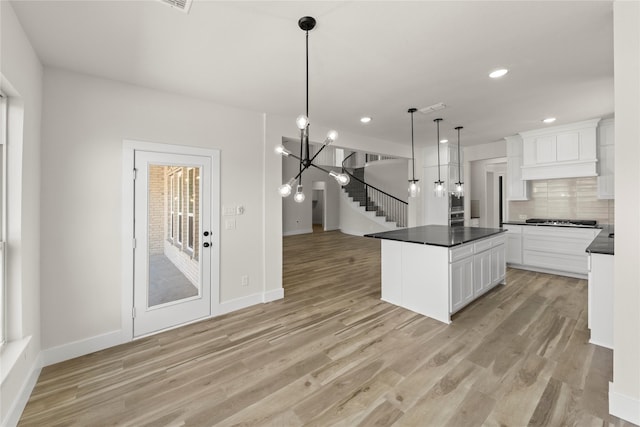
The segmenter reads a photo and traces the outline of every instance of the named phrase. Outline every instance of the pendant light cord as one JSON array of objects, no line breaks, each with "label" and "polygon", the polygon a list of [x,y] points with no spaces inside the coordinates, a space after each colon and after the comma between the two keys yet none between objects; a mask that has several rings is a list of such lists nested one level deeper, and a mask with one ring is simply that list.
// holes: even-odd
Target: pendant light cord
[{"label": "pendant light cord", "polygon": [[440,167],[440,153],[439,146],[440,142],[439,129],[439,122],[443,119],[435,119],[435,120],[437,124],[437,142],[436,140],[437,145],[437,149],[438,169],[438,182],[441,182]]},{"label": "pendant light cord", "polygon": [[458,132],[458,170],[459,174],[458,178],[458,182],[461,183],[461,166],[460,147],[460,130],[463,128],[460,126],[456,128]]},{"label": "pendant light cord", "polygon": [[411,112],[411,132],[412,152],[412,179],[414,183],[415,181],[415,164],[414,145],[414,125],[413,116],[414,112],[412,110]]}]

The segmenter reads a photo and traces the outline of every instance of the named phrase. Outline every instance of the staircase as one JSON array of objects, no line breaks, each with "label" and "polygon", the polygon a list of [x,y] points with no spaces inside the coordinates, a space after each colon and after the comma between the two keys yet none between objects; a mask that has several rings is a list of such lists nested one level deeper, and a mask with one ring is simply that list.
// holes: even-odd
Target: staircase
[{"label": "staircase", "polygon": [[366,212],[370,212],[374,216],[380,219],[377,221],[391,229],[407,226],[406,222],[407,214],[406,203],[387,194],[378,189],[367,184],[364,179],[364,167],[359,167],[351,171],[345,170],[351,177],[350,183],[343,187],[346,194]]}]

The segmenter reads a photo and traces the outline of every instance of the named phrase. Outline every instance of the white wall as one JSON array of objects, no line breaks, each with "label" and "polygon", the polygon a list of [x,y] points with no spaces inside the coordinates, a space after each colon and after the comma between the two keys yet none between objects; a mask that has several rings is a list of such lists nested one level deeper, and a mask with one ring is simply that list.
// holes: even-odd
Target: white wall
[{"label": "white wall", "polygon": [[[122,140],[127,139],[221,149],[221,206],[243,205],[246,213],[236,217],[237,229],[221,231],[220,301],[224,302],[263,291],[265,284],[263,234],[263,183],[265,172],[263,162],[263,116],[259,114],[222,107],[206,102],[55,69],[46,68],[44,83],[42,187],[42,252],[42,288],[43,348],[47,349],[120,329],[121,244],[120,240],[122,195]],[[240,275],[249,275],[249,287],[240,287]]]},{"label": "white wall", "polygon": [[364,172],[365,182],[372,185],[405,202],[408,200],[408,181],[407,174],[410,169],[411,164],[410,160],[404,159],[391,159],[387,160],[383,160],[367,163]]},{"label": "white wall", "polygon": [[[39,358],[41,342],[40,310],[40,136],[42,97],[42,67],[9,2],[1,1],[0,6],[0,55],[1,88],[9,97],[8,183],[9,187],[8,220],[8,280],[10,291],[8,298],[8,339],[15,341],[2,350],[3,380],[0,388],[0,424],[14,423],[26,401],[21,401],[30,391],[30,385],[39,371]],[[16,348],[15,340],[31,337],[10,370],[6,365],[10,348]]]},{"label": "white wall", "polygon": [[609,394],[611,413],[640,425],[640,268],[638,264],[640,249],[640,173],[638,166],[640,162],[640,86],[640,2],[615,1],[614,8],[615,130],[615,189],[616,195],[615,220],[616,230],[614,268],[615,273],[614,288],[614,375]]}]

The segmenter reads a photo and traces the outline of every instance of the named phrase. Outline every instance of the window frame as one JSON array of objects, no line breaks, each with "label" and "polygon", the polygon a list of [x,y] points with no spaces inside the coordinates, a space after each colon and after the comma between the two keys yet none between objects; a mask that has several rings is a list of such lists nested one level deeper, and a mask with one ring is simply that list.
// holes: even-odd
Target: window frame
[{"label": "window frame", "polygon": [[7,342],[7,291],[6,258],[7,247],[6,243],[7,233],[7,175],[7,166],[8,116],[8,98],[4,93],[0,91],[0,149],[1,153],[0,186],[0,348]]}]

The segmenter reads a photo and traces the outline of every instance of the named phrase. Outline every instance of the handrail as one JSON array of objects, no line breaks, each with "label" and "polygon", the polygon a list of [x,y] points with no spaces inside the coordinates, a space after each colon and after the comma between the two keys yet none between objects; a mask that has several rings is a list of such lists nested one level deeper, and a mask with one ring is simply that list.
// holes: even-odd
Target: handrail
[{"label": "handrail", "polygon": [[[375,211],[377,216],[384,216],[387,221],[395,222],[398,227],[407,227],[407,217],[408,203],[378,188],[367,183],[349,171],[345,165],[348,159],[356,153],[354,151],[342,161],[342,168],[352,180],[346,187],[346,191],[354,200],[359,199],[360,205],[364,204],[367,211]],[[362,198],[351,196],[351,192],[350,187],[359,192],[362,191]],[[353,188],[353,182],[358,182],[360,186],[356,185],[357,188]]]},{"label": "handrail", "polygon": [[342,165],[342,169],[349,175],[351,179],[354,179],[360,182],[368,187],[373,189],[393,199],[406,205],[408,205],[408,202],[406,202],[394,196],[389,194],[382,190],[374,186],[363,181],[351,173],[347,168],[344,163],[352,156],[356,153],[354,152],[353,152],[343,160]]}]

